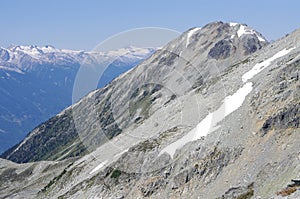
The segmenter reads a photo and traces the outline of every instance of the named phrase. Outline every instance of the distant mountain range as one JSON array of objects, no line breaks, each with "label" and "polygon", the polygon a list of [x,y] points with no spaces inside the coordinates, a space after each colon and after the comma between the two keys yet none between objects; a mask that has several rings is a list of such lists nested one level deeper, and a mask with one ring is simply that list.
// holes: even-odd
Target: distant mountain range
[{"label": "distant mountain range", "polygon": [[107,52],[92,52],[65,50],[57,49],[51,46],[40,47],[36,46],[12,46],[8,48],[0,48],[0,144],[0,153],[19,142],[30,131],[36,126],[46,120],[58,113],[63,109],[72,104],[72,92],[75,78],[79,67],[84,65],[87,60],[100,61],[105,57],[109,57],[113,61],[106,69],[98,83],[98,88],[102,87],[108,83],[114,78],[130,69],[154,53],[155,48],[144,48],[130,47]]}]

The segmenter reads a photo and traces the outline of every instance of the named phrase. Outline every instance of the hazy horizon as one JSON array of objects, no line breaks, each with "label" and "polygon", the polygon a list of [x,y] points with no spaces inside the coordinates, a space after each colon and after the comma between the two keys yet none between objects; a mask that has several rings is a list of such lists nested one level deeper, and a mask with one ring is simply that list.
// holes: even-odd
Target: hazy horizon
[{"label": "hazy horizon", "polygon": [[113,1],[98,1],[94,0],[80,1],[61,1],[55,0],[46,2],[44,1],[30,0],[24,1],[10,0],[1,2],[0,15],[2,22],[2,30],[0,42],[0,46],[5,47],[12,45],[35,45],[40,46],[51,45],[58,48],[77,50],[91,50],[99,43],[109,37],[118,33],[136,28],[149,27],[157,27],[171,29],[179,32],[183,32],[192,27],[201,27],[210,22],[217,21],[245,23],[263,34],[269,40],[275,40],[280,38],[298,28],[299,13],[297,10],[300,5],[300,2],[295,0],[287,1],[261,1],[255,0],[250,2],[232,1],[220,2],[191,0],[182,2],[180,1],[160,1],[156,0],[149,2],[133,0],[129,2],[112,0]]}]

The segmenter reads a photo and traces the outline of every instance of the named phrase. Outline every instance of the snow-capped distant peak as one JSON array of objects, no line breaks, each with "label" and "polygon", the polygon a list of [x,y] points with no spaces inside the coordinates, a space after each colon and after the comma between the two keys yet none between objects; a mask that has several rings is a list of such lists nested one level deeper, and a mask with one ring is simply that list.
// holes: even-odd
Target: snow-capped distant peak
[{"label": "snow-capped distant peak", "polygon": [[142,48],[133,46],[129,46],[129,47],[120,48],[116,50],[113,50],[105,52],[108,55],[114,56],[118,56],[128,54],[142,55],[147,54],[154,49],[156,48]]},{"label": "snow-capped distant peak", "polygon": [[90,51],[76,50],[58,49],[52,46],[48,45],[42,47],[34,46],[36,45],[24,46],[21,45],[17,46],[10,46],[10,47],[6,49],[4,48],[0,48],[6,50],[14,54],[19,54],[17,53],[26,54],[37,59],[41,58],[42,55],[50,53],[70,54],[75,55],[84,52],[88,54],[99,55],[103,55],[115,57],[122,56],[128,54],[139,56],[143,56],[148,54],[153,51],[157,49],[155,48],[144,48],[132,46],[128,47],[126,47],[114,50],[99,52],[101,51]]},{"label": "snow-capped distant peak", "polygon": [[43,64],[47,63],[54,64],[58,66],[63,66],[80,64],[88,61],[89,60],[95,60],[100,62],[104,60],[117,60],[123,62],[131,62],[142,60],[148,57],[153,54],[157,50],[154,48],[146,48],[131,46],[105,52],[106,51],[90,51],[59,49],[49,45],[40,47],[33,45],[27,46],[20,45],[16,46],[11,46],[6,49],[1,47],[0,52],[0,70],[7,70],[21,73],[30,70],[35,65],[31,63]]},{"label": "snow-capped distant peak", "polygon": [[24,46],[21,45],[17,46],[11,46],[7,49],[10,54],[14,54],[15,56],[19,54],[26,54],[32,57],[33,58],[38,59],[40,56],[40,54],[43,54],[43,51],[39,48],[38,47],[33,45],[29,46]]},{"label": "snow-capped distant peak", "polygon": [[144,59],[155,52],[158,49],[154,48],[143,48],[133,46],[127,47],[126,47],[115,50],[108,51],[103,53],[103,52],[99,52],[106,56],[114,58],[119,58],[134,59],[141,60],[139,59]]},{"label": "snow-capped distant peak", "polygon": [[40,48],[44,53],[47,53],[60,52],[61,50],[55,48],[55,47],[48,45],[45,46]]},{"label": "snow-capped distant peak", "polygon": [[27,54],[35,58],[39,58],[38,56],[43,54],[52,53],[78,53],[82,52],[82,51],[59,49],[56,48],[50,45],[48,45],[41,47],[33,45],[28,46],[24,46],[21,45],[17,46],[11,46],[6,50],[8,50],[15,53],[21,52],[22,53]]}]

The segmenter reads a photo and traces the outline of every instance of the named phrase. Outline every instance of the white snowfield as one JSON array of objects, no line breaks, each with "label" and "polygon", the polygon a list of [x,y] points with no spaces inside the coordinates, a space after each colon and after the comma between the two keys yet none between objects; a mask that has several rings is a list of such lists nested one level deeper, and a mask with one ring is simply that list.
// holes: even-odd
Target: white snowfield
[{"label": "white snowfield", "polygon": [[[266,40],[259,35],[256,31],[244,25],[232,22],[230,23],[229,23],[231,27],[235,27],[235,26],[239,25],[239,30],[237,32],[238,37],[240,37],[245,34],[249,34],[256,35],[259,41],[266,42]],[[233,36],[230,38],[232,39],[235,37]]]},{"label": "white snowfield", "polygon": [[288,49],[290,50],[285,49],[277,53],[272,57],[268,59],[261,63],[256,64],[250,71],[246,73],[242,76],[242,80],[245,84],[232,95],[225,97],[221,106],[217,110],[213,112],[208,114],[198,125],[184,136],[178,140],[170,144],[160,151],[159,156],[167,152],[173,159],[174,153],[175,155],[176,150],[182,148],[186,144],[193,141],[197,140],[204,136],[206,136],[210,133],[213,132],[219,128],[218,123],[222,121],[227,116],[235,111],[242,105],[248,94],[252,91],[253,87],[253,82],[246,82],[252,78],[264,69],[271,64],[271,62],[280,57],[286,55],[295,48]]},{"label": "white snowfield", "polygon": [[192,141],[193,141],[197,140],[204,136],[206,136],[210,133],[213,132],[219,128],[219,127],[221,127],[216,125],[220,122],[227,116],[236,110],[241,106],[244,101],[246,97],[252,90],[252,83],[248,82],[234,94],[225,98],[222,104],[217,110],[213,112],[208,114],[199,124],[186,135],[175,142],[169,145],[162,150],[159,154],[159,156],[166,152],[167,153],[173,158],[174,154],[175,154],[176,150],[181,148],[186,144]]},{"label": "white snowfield", "polygon": [[241,25],[238,31],[237,30],[238,37],[241,37],[242,35],[247,33],[246,30],[245,26]]},{"label": "white snowfield", "polygon": [[259,41],[266,42],[264,38],[263,38],[252,29],[249,28],[243,25],[240,25],[240,27],[237,33],[238,35],[238,37],[240,37],[245,34],[252,34],[256,35]]},{"label": "white snowfield", "polygon": [[89,173],[90,174],[92,174],[99,170],[103,167],[108,163],[108,160],[104,160],[106,161],[102,162]]},{"label": "white snowfield", "polygon": [[291,52],[291,51],[296,48],[293,48],[289,49],[284,49],[277,53],[275,55],[268,59],[262,62],[257,64],[249,71],[242,76],[242,80],[243,82],[247,82],[248,80],[252,78],[257,74],[259,73],[267,67],[275,60],[285,55],[286,55]]},{"label": "white snowfield", "polygon": [[112,159],[108,160],[106,160],[102,162],[89,173],[90,175],[93,174],[98,171],[102,168],[104,168],[104,166],[106,166],[112,162],[117,159],[123,154],[129,150],[129,148],[128,148],[124,150],[119,153],[118,153],[115,155],[114,155]]},{"label": "white snowfield", "polygon": [[202,28],[195,28],[191,30],[190,30],[187,35],[186,46],[187,48],[190,43],[190,39],[194,33],[201,29]]}]

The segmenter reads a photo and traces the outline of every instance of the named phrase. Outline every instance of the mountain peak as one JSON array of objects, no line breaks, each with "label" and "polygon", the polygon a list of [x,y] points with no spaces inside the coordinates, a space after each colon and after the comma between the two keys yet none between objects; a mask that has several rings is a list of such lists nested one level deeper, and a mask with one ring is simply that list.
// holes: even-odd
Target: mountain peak
[{"label": "mountain peak", "polygon": [[216,59],[217,60],[229,58],[235,58],[239,59],[239,57],[250,54],[260,49],[269,42],[257,31],[249,27],[245,24],[236,23],[230,22],[226,23],[221,21],[217,21],[208,24],[200,28],[196,27],[190,29],[183,34],[179,39],[175,40],[168,45],[168,50],[172,49],[176,49],[177,54],[185,56],[196,50],[201,51],[203,56],[208,56],[208,58]]},{"label": "mountain peak", "polygon": [[55,48],[54,46],[48,45],[41,47],[40,47],[36,45],[12,45],[6,49],[12,52],[18,53],[19,52],[31,55],[36,55],[46,53],[60,52],[61,50]]}]

